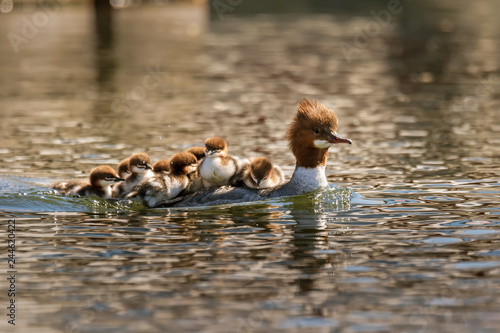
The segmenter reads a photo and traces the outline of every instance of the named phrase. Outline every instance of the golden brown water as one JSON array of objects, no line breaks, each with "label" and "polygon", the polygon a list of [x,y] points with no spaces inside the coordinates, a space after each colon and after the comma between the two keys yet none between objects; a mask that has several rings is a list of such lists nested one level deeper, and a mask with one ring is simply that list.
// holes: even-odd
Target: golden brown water
[{"label": "golden brown water", "polygon": [[[17,316],[15,328],[7,323],[7,262],[2,263],[1,332],[460,332],[500,332],[500,189],[499,36],[498,2],[445,2],[430,9],[421,3],[406,7],[377,32],[371,11],[385,10],[385,4],[365,4],[354,13],[225,17],[223,22],[207,22],[204,8],[184,5],[134,7],[116,12],[112,44],[97,44],[89,8],[64,6],[15,52],[7,37],[0,39],[0,216],[2,220],[2,257],[7,258],[7,219],[16,219]],[[47,189],[56,180],[84,176],[98,164],[114,165],[133,152],[146,151],[157,161],[215,134],[227,138],[231,153],[247,156],[266,155],[291,175],[294,161],[283,135],[299,99],[305,96],[318,99],[336,111],[340,120],[339,133],[352,139],[355,144],[331,149],[327,173],[331,188],[322,193],[255,204],[191,210],[144,210],[129,202],[60,197]],[[18,9],[0,16],[0,36],[21,31],[24,17],[32,19],[34,12]],[[372,24],[371,36],[356,40],[358,32]]]}]

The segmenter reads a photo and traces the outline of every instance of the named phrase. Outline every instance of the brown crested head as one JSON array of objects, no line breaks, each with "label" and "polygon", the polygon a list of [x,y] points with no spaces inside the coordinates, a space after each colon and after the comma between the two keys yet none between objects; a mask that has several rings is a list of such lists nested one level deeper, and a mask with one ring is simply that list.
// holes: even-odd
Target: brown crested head
[{"label": "brown crested head", "polygon": [[223,138],[219,137],[212,137],[205,140],[206,154],[210,155],[214,153],[223,151],[227,149],[227,144],[225,140]]},{"label": "brown crested head", "polygon": [[177,153],[172,156],[170,164],[171,166],[171,172],[174,174],[185,174],[189,173],[188,167],[193,167],[193,169],[196,168],[198,162],[194,154],[187,152],[180,152],[182,153]]},{"label": "brown crested head", "polygon": [[99,166],[95,168],[90,172],[90,182],[92,186],[98,188],[102,186],[103,185],[102,181],[106,181],[109,185],[110,184],[114,182],[122,181],[125,179],[118,177],[118,176],[115,172],[115,170],[109,166]]},{"label": "brown crested head", "polygon": [[151,164],[150,166],[151,161],[149,155],[146,153],[137,153],[132,155],[129,159],[129,170],[130,172],[134,172],[138,169],[142,169],[146,170],[148,169],[152,169]]},{"label": "brown crested head", "polygon": [[153,171],[156,172],[162,172],[166,171],[166,172],[170,171],[170,164],[171,160],[169,159],[163,159],[158,161],[153,164]]},{"label": "brown crested head", "polygon": [[128,158],[121,161],[118,166],[118,175],[123,178],[130,174],[129,167],[129,160]]},{"label": "brown crested head", "polygon": [[253,174],[256,179],[260,179],[261,180],[265,178],[269,175],[272,170],[273,166],[271,162],[265,157],[258,157],[254,159],[253,159],[250,166],[252,174]]},{"label": "brown crested head", "polygon": [[297,165],[311,168],[326,164],[328,153],[328,149],[332,144],[341,143],[351,143],[351,140],[339,137],[337,133],[338,120],[334,112],[317,101],[306,99],[302,99],[298,104],[297,112],[287,132],[287,137],[289,145],[297,160]]},{"label": "brown crested head", "polygon": [[198,161],[205,157],[206,149],[205,147],[197,146],[193,147],[191,147],[186,150],[186,152],[188,152],[194,154]]}]

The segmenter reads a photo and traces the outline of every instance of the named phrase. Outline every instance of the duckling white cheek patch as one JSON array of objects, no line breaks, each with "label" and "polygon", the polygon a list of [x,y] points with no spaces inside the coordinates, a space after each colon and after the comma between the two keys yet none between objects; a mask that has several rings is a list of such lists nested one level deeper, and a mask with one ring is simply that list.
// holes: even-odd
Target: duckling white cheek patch
[{"label": "duckling white cheek patch", "polygon": [[250,174],[252,179],[255,183],[259,183],[258,182],[256,178],[253,174],[253,173]]},{"label": "duckling white cheek patch", "polygon": [[332,144],[330,143],[326,140],[315,140],[314,142],[314,146],[317,148],[329,148]]}]

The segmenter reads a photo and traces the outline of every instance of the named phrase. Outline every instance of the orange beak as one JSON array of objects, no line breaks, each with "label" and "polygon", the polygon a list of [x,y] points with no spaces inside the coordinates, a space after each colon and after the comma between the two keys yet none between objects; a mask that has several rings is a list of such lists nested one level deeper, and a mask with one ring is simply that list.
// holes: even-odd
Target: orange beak
[{"label": "orange beak", "polygon": [[352,141],[349,139],[340,137],[338,134],[331,132],[327,141],[330,143],[336,144],[341,143],[345,143],[352,144]]}]

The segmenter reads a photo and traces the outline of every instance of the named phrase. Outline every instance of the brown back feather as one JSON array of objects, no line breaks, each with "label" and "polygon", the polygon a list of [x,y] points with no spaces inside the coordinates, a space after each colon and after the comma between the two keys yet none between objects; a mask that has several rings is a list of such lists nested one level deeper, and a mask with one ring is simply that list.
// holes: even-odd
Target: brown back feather
[{"label": "brown back feather", "polygon": [[171,167],[171,163],[170,165],[171,159],[163,159],[154,163],[153,167],[153,171],[156,172],[170,171]]}]

